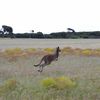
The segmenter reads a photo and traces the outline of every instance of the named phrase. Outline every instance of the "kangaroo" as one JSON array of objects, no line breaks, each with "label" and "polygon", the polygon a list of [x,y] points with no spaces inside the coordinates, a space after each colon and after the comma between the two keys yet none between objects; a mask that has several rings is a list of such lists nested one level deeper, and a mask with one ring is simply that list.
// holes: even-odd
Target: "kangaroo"
[{"label": "kangaroo", "polygon": [[[60,48],[58,47],[57,46],[56,51],[54,54],[49,54],[44,56],[41,60],[39,64],[33,66],[38,67],[39,65],[39,69],[38,72],[42,72],[44,67],[50,64],[51,64],[52,61],[57,61],[59,56],[59,52],[61,52]],[[44,62],[44,63],[43,64],[43,62]]]}]

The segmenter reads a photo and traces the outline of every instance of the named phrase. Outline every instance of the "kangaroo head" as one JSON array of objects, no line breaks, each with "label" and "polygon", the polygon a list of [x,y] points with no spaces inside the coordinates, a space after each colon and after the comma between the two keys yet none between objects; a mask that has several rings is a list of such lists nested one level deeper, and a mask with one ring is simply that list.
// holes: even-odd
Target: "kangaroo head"
[{"label": "kangaroo head", "polygon": [[60,47],[59,49],[59,45],[57,48],[57,52],[61,52]]}]

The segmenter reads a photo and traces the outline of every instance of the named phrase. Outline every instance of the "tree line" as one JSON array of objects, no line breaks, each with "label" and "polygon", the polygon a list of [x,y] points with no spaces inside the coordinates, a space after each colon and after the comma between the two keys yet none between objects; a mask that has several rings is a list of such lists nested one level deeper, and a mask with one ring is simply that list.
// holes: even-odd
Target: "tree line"
[{"label": "tree line", "polygon": [[68,31],[66,32],[55,32],[47,34],[45,34],[41,32],[37,32],[35,33],[33,29],[29,34],[29,32],[25,33],[13,33],[13,28],[9,26],[5,25],[3,25],[2,28],[2,30],[0,30],[0,37],[3,38],[9,38],[7,37],[14,38],[40,38],[38,39],[49,38],[51,39],[56,38],[54,39],[58,38],[57,39],[61,38],[66,39],[73,38],[71,39],[85,38],[100,38],[100,31],[85,32],[76,32],[74,29],[68,28]]},{"label": "tree line", "polygon": [[[48,34],[43,34],[42,32],[32,33],[18,33],[14,34],[14,37],[17,38],[37,38],[41,39],[46,38],[53,39],[53,38],[57,39],[55,38],[60,39],[60,38],[67,39],[71,39],[69,38],[73,39],[84,38],[100,38],[100,31],[95,31],[93,32],[74,32],[76,33],[72,32],[56,32]],[[4,37],[8,37],[6,35],[6,33]]]}]

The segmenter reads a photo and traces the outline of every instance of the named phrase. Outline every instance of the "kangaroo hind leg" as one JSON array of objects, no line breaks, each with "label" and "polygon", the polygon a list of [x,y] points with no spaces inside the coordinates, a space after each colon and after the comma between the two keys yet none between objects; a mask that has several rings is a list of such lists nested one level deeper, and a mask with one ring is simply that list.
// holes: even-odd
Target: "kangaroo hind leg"
[{"label": "kangaroo hind leg", "polygon": [[39,67],[39,68],[38,72],[42,72],[44,67],[46,66],[45,62],[43,65],[42,63]]}]

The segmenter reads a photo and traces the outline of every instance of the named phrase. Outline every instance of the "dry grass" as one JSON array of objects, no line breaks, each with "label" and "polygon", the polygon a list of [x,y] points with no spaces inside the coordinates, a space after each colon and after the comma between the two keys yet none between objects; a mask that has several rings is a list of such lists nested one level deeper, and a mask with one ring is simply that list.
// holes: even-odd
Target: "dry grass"
[{"label": "dry grass", "polygon": [[[35,68],[33,65],[39,62],[42,56],[45,55],[45,52],[41,50],[36,52],[36,50],[34,49],[28,49],[28,51],[27,53],[24,49],[24,53],[19,56],[9,56],[2,53],[0,55],[0,86],[2,86],[3,82],[10,79],[14,79],[17,83],[17,87],[13,90],[6,92],[8,93],[4,93],[0,96],[0,100],[100,100],[100,76],[100,57],[97,55],[93,55],[95,54],[90,55],[90,52],[92,52],[95,50],[88,50],[74,49],[74,53],[71,54],[69,49],[73,49],[71,48],[65,48],[63,52],[60,55],[59,60],[54,62],[50,65],[44,68],[44,69],[43,73],[38,73],[38,68]],[[76,82],[77,86],[73,89],[58,90],[52,89],[47,90],[42,87],[41,88],[40,82],[41,80],[46,78],[49,77],[59,77],[61,76],[65,76],[69,77]],[[81,54],[84,50],[85,54]],[[22,50],[17,49],[17,50],[22,52]],[[98,48],[97,52],[100,53]],[[66,52],[67,49],[67,54]]]}]

